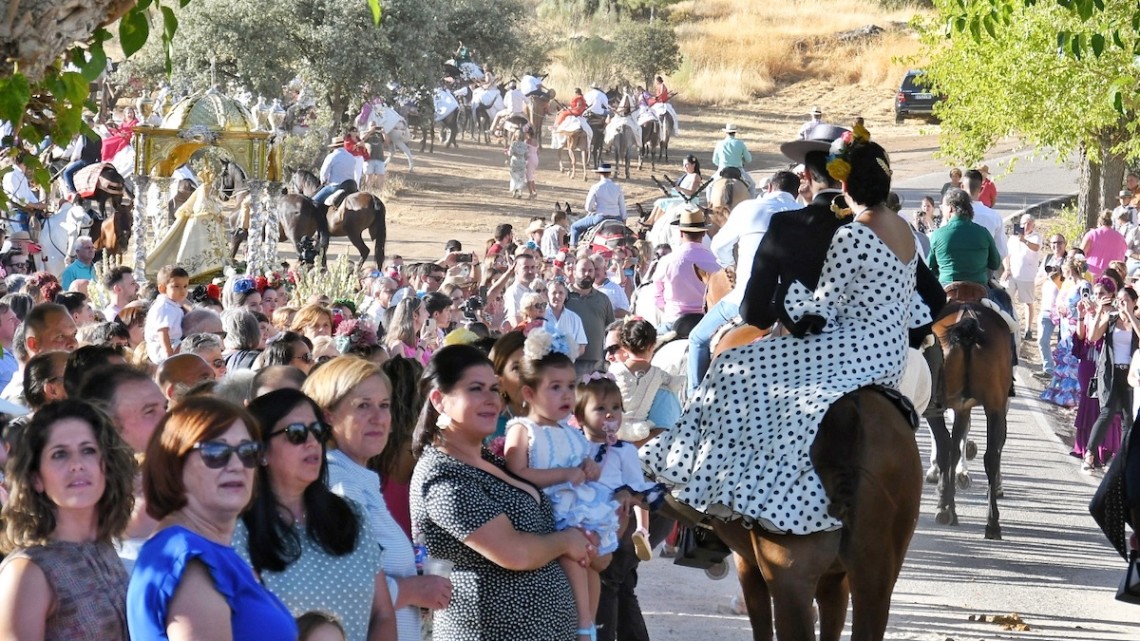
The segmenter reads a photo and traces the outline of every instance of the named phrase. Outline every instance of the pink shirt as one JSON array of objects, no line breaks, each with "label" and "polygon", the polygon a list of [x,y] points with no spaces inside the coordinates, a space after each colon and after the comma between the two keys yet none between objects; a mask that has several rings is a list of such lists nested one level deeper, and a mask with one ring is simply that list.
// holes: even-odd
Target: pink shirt
[{"label": "pink shirt", "polygon": [[1099,277],[1108,266],[1111,261],[1118,260],[1124,260],[1128,249],[1127,243],[1123,236],[1113,228],[1101,226],[1089,231],[1085,236],[1082,245],[1086,255],[1089,271],[1094,277]]},{"label": "pink shirt", "polygon": [[682,241],[680,247],[665,257],[659,265],[659,276],[655,282],[657,308],[663,310],[662,321],[671,321],[686,313],[703,313],[706,285],[697,276],[694,267],[710,273],[721,270],[714,254],[700,243]]}]

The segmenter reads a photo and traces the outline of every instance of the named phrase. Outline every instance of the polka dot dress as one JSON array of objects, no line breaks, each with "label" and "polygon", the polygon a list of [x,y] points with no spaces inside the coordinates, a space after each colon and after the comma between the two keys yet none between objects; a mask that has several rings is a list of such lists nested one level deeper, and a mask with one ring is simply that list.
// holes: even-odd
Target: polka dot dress
[{"label": "polka dot dress", "polygon": [[831,404],[847,393],[872,382],[897,387],[906,358],[908,328],[930,322],[929,311],[915,291],[916,254],[906,265],[865,225],[855,222],[836,231],[815,293],[794,282],[784,302],[791,317],[798,321],[806,315],[822,316],[827,323],[822,334],[803,337],[781,336],[727,351],[716,359],[685,409],[677,426],[641,448],[642,459],[662,482],[678,485],[673,496],[696,509],[721,518],[744,517],[771,531],[801,535],[839,528],[841,523],[827,515],[828,499],[810,462],[810,450],[821,421]]}]

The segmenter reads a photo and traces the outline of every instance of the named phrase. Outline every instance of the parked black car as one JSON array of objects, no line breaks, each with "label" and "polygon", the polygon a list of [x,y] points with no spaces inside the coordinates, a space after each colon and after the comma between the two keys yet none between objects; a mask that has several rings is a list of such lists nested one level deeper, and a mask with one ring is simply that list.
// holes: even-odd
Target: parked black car
[{"label": "parked black car", "polygon": [[900,125],[907,116],[919,116],[928,117],[933,114],[934,105],[943,98],[923,86],[923,70],[910,70],[905,75],[895,99],[895,123]]}]

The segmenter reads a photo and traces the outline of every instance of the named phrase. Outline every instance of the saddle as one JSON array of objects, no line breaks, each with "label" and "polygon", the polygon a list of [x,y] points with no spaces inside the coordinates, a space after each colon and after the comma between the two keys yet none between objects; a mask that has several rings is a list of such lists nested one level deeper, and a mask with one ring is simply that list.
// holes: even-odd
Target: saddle
[{"label": "saddle", "polygon": [[79,170],[75,176],[75,185],[80,198],[91,198],[98,189],[113,196],[123,195],[124,184],[101,175],[106,167],[115,167],[110,163],[94,163]]},{"label": "saddle", "polygon": [[359,191],[359,188],[355,180],[350,179],[340,183],[335,191],[325,200],[323,204],[334,209],[339,207],[342,202],[350,195]]},{"label": "saddle", "polygon": [[966,281],[955,281],[945,286],[945,291],[947,296],[948,302],[965,303],[976,303],[987,297],[988,291],[985,286],[977,283]]},{"label": "saddle", "polygon": [[743,180],[743,177],[741,169],[737,167],[726,167],[720,170],[719,175],[722,178],[728,179]]}]

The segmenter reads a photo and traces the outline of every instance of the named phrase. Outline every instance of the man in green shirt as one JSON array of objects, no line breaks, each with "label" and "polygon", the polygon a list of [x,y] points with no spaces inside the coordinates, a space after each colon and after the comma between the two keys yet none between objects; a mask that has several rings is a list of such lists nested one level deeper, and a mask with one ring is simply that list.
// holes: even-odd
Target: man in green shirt
[{"label": "man in green shirt", "polygon": [[977,283],[988,287],[989,271],[1001,268],[1002,262],[993,237],[987,229],[973,222],[973,211],[970,197],[963,189],[949,189],[944,197],[941,205],[944,218],[949,217],[949,221],[930,235],[931,248],[928,259],[930,269],[944,286],[954,282],[963,281]]}]

